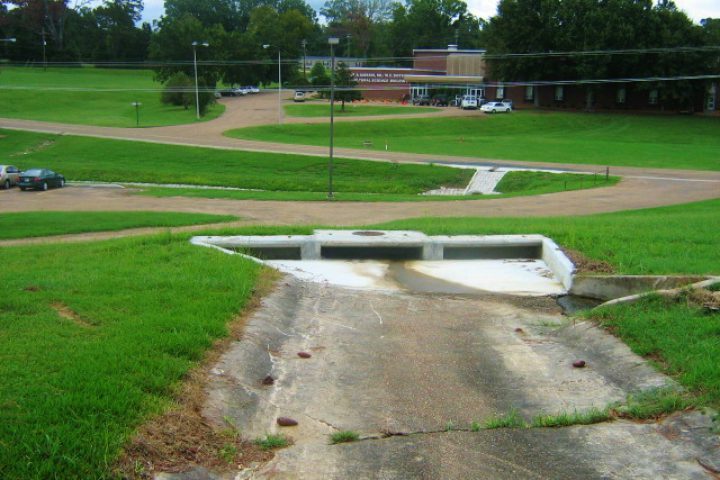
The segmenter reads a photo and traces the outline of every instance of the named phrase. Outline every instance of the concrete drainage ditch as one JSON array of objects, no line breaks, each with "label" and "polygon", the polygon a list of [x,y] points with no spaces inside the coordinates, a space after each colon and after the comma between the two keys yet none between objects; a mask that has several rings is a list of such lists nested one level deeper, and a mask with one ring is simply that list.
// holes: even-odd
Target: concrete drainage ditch
[{"label": "concrete drainage ditch", "polygon": [[317,230],[311,235],[240,236],[224,237],[211,236],[192,238],[194,244],[219,248],[226,252],[244,254],[303,280],[323,282],[353,288],[463,294],[487,292],[521,295],[564,295],[571,286],[575,266],[552,240],[541,235],[445,236],[429,236],[415,231],[369,231]]},{"label": "concrete drainage ditch", "polygon": [[[539,415],[580,414],[624,400],[632,393],[657,388],[676,388],[675,383],[651,367],[615,337],[587,322],[571,322],[561,316],[551,297],[572,290],[574,267],[552,240],[538,235],[492,236],[427,236],[417,232],[343,231],[320,230],[306,236],[236,237],[195,237],[192,243],[248,256],[290,273],[247,321],[243,337],[221,355],[209,378],[203,416],[221,427],[230,422],[248,439],[280,434],[292,441],[267,464],[240,467],[226,478],[258,479],[435,478],[523,478],[604,479],[707,478],[708,466],[720,465],[720,443],[708,434],[712,419],[697,412],[681,413],[656,423],[641,424],[624,421],[559,428],[486,428],[489,421],[514,413],[527,421]],[[437,289],[448,283],[475,291],[476,295],[437,295]],[[354,431],[361,440],[344,445],[329,445],[332,434]],[[191,472],[170,478],[199,478]],[[291,427],[279,421],[281,417],[292,419]],[[580,358],[584,368],[575,368],[573,363]],[[500,280],[500,271],[508,273],[508,280]],[[497,291],[522,295],[493,295]],[[429,285],[433,294],[421,290]]]}]

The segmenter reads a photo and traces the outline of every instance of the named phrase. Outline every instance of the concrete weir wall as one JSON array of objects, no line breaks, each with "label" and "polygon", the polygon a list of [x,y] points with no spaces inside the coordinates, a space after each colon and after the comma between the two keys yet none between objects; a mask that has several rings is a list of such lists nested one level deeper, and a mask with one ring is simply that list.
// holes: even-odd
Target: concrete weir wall
[{"label": "concrete weir wall", "polygon": [[405,231],[317,230],[311,235],[237,236],[217,236],[195,237],[191,240],[195,244],[243,252],[266,259],[318,260],[330,259],[425,260],[429,261],[483,259],[542,259],[566,290],[571,289],[575,267],[554,241],[541,235],[486,235],[428,236],[420,232]]}]

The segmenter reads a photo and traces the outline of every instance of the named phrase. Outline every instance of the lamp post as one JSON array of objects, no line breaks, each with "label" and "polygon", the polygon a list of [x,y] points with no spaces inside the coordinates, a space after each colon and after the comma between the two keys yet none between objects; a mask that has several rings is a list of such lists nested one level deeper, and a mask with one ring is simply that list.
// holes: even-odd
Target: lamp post
[{"label": "lamp post", "polygon": [[136,127],[139,127],[139,109],[142,104],[141,102],[137,102],[137,101],[130,104],[134,107],[135,107],[136,113]]},{"label": "lamp post", "polygon": [[196,116],[199,121],[200,117],[199,94],[198,78],[197,67],[197,47],[199,46],[208,47],[209,45],[208,41],[201,42],[197,41],[193,41],[192,44],[193,49],[194,69],[195,85],[196,107]]},{"label": "lamp post", "polygon": [[334,103],[335,83],[334,79],[335,63],[335,59],[334,46],[339,44],[339,38],[335,37],[330,37],[328,40],[331,52],[331,73],[330,71],[331,83],[330,110],[330,134],[329,153],[328,176],[328,199],[333,199],[333,167],[334,139]]},{"label": "lamp post", "polygon": [[[282,87],[281,64],[281,52],[280,47],[277,47],[278,51],[278,124],[282,124],[282,107],[281,103]],[[267,49],[273,45],[268,44],[264,44],[262,48]]]}]

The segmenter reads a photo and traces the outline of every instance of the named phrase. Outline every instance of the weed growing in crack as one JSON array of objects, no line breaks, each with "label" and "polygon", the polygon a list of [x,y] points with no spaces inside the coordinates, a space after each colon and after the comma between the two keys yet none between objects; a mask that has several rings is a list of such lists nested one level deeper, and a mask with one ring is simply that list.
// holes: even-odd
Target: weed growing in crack
[{"label": "weed growing in crack", "polygon": [[608,408],[602,410],[594,408],[587,411],[569,413],[565,412],[554,415],[540,415],[536,416],[532,419],[531,426],[537,428],[543,428],[562,427],[574,425],[586,425],[604,422],[612,419]]},{"label": "weed growing in crack", "polygon": [[470,426],[470,431],[472,432],[476,432],[480,431],[481,427],[481,426],[479,422],[472,422]]},{"label": "weed growing in crack", "polygon": [[526,421],[522,418],[517,409],[512,409],[508,413],[498,416],[486,420],[483,426],[486,429],[511,428],[523,428],[527,427]]},{"label": "weed growing in crack", "polygon": [[616,404],[611,406],[611,410],[616,416],[624,418],[641,419],[648,419],[657,418],[669,414],[673,412],[687,409],[695,406],[693,400],[686,394],[674,388],[671,387],[667,388],[660,388],[648,390],[635,394],[629,395],[625,403],[620,405]]},{"label": "weed growing in crack", "polygon": [[263,450],[269,450],[286,447],[289,443],[286,437],[280,435],[268,434],[263,438],[259,438],[255,440],[255,444]]},{"label": "weed growing in crack", "polygon": [[331,434],[331,444],[347,443],[357,441],[359,438],[359,433],[352,431],[341,431]]},{"label": "weed growing in crack", "polygon": [[455,426],[453,422],[452,421],[448,421],[446,425],[446,431],[449,432],[453,431],[455,428]]},{"label": "weed growing in crack", "polygon": [[225,444],[218,452],[219,456],[227,463],[232,464],[238,452],[238,450],[236,446],[232,444]]}]

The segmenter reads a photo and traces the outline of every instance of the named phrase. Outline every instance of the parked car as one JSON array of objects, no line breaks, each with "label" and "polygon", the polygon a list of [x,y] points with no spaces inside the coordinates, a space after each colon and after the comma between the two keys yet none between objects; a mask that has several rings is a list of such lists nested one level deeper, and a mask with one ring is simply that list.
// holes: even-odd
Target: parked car
[{"label": "parked car", "polygon": [[294,96],[293,98],[294,102],[304,102],[305,100],[305,92],[303,91],[295,91]]},{"label": "parked car", "polygon": [[20,175],[18,185],[23,192],[28,189],[47,190],[51,187],[63,188],[65,185],[65,180],[64,176],[48,169],[33,168],[23,172]]},{"label": "parked car", "polygon": [[456,95],[454,99],[450,101],[450,106],[461,108],[462,100],[463,96],[461,95]]},{"label": "parked car", "polygon": [[512,100],[507,99],[503,99],[502,102],[504,104],[505,104],[510,107],[511,111],[513,108],[513,104]]},{"label": "parked car", "polygon": [[431,102],[433,106],[444,107],[448,106],[449,102],[447,96],[443,95],[437,95],[435,96],[434,96]]},{"label": "parked car", "polygon": [[462,100],[461,104],[461,108],[464,109],[477,109],[479,105],[477,97],[472,95],[465,95]]},{"label": "parked car", "polygon": [[18,184],[19,178],[21,172],[17,167],[10,165],[0,165],[0,186],[5,189],[9,189],[13,186]]},{"label": "parked car", "polygon": [[260,88],[257,86],[245,86],[247,87],[243,87],[251,94],[255,94],[260,93]]},{"label": "parked car", "polygon": [[427,95],[419,95],[421,96],[417,96],[412,99],[412,104],[421,106],[426,105],[426,106],[431,104],[431,100],[429,96]]},{"label": "parked car", "polygon": [[225,88],[227,89],[223,89],[218,92],[222,97],[232,97],[237,96],[234,89],[230,88]]},{"label": "parked car", "polygon": [[240,88],[235,88],[234,91],[236,96],[246,96],[249,92],[247,88],[245,87],[238,87]]},{"label": "parked car", "polygon": [[493,113],[502,112],[509,113],[512,111],[512,107],[502,102],[495,102],[489,102],[481,107],[481,111],[488,113]]}]

